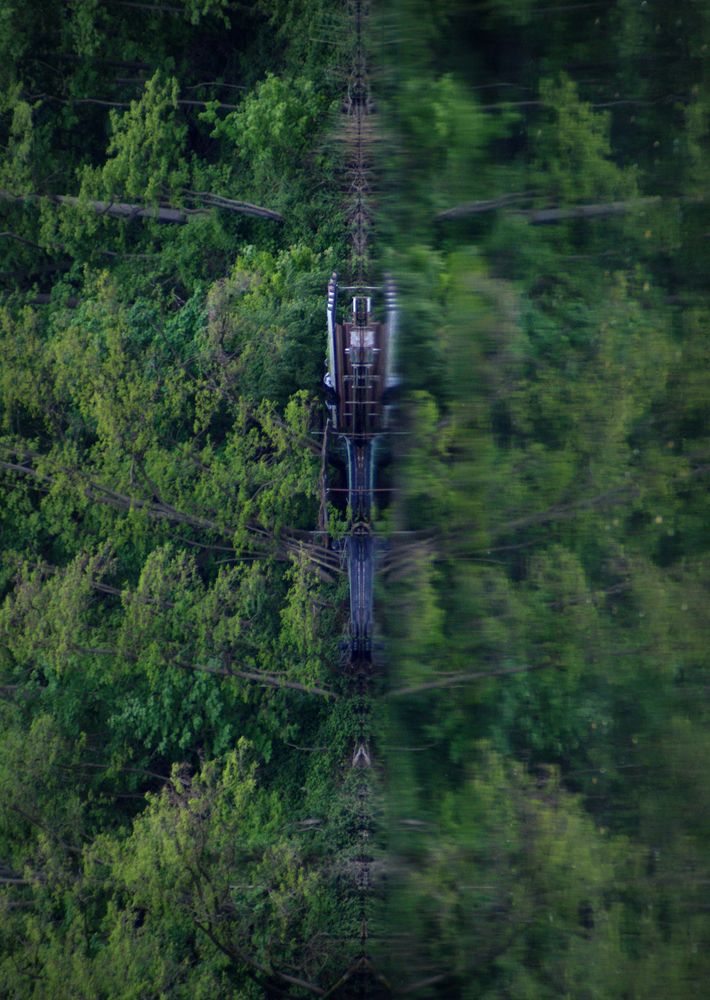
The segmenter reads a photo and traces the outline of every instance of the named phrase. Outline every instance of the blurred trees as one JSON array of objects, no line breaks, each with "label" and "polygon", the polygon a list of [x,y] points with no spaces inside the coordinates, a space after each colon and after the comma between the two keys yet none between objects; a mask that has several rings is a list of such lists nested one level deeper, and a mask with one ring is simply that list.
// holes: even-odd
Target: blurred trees
[{"label": "blurred trees", "polygon": [[[420,532],[405,565],[387,587],[386,621],[393,663],[385,731],[392,753],[389,825],[393,855],[389,968],[392,981],[422,997],[685,996],[704,980],[708,926],[701,890],[710,873],[709,832],[703,808],[709,732],[703,697],[708,675],[706,484],[706,328],[707,292],[699,278],[709,251],[696,234],[708,221],[698,169],[708,142],[699,118],[705,70],[693,54],[709,43],[708,26],[694,7],[626,4],[543,12],[528,4],[454,6],[441,18],[423,11],[422,39],[430,32],[429,58],[418,71],[408,43],[390,35],[389,119],[400,146],[391,164],[402,196],[388,208],[392,248],[388,263],[400,276],[410,392],[404,405],[397,527]],[[417,159],[420,137],[409,125],[427,105],[444,82],[469,102],[435,155],[436,141]],[[443,160],[454,165],[474,150],[481,166],[458,169],[445,206],[440,192]],[[624,215],[577,218],[566,209],[625,200]],[[555,224],[535,225],[530,209],[560,208]],[[474,203],[449,219],[434,213],[457,203]],[[407,238],[398,238],[398,223],[408,215]],[[418,198],[427,187],[438,201]]]}]

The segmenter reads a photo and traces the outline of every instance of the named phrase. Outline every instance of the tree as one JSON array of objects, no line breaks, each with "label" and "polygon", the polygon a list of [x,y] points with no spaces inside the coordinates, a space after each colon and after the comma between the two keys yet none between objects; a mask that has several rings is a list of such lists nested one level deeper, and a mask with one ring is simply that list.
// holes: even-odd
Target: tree
[{"label": "tree", "polygon": [[609,135],[610,117],[608,112],[594,112],[587,103],[579,99],[577,87],[571,79],[562,75],[558,80],[544,79],[540,80],[540,97],[545,110],[542,119],[532,134],[534,185],[544,197],[552,197],[562,203],[593,201],[633,196],[637,191],[637,176],[632,169],[622,169],[613,161]]}]

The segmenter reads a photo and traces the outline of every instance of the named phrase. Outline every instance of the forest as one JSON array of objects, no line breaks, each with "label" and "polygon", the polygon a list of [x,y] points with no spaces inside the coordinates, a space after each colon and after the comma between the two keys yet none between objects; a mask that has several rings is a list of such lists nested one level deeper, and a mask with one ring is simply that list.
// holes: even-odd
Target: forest
[{"label": "forest", "polygon": [[[370,269],[394,275],[399,297],[403,386],[385,481],[395,487],[375,513],[382,554],[377,583],[378,656],[365,698],[355,695],[342,652],[348,636],[348,580],[325,538],[342,538],[347,520],[323,489],[334,475],[323,446],[326,284],[334,268],[346,274],[351,256],[346,147],[340,132],[356,1],[294,0],[0,0],[0,876],[0,994],[14,1000],[407,996],[472,1000],[687,1000],[710,978],[710,802],[709,798],[710,570],[710,240],[710,7],[701,0],[469,0],[372,0],[365,30],[376,109]],[[352,765],[367,715],[368,767]]]}]

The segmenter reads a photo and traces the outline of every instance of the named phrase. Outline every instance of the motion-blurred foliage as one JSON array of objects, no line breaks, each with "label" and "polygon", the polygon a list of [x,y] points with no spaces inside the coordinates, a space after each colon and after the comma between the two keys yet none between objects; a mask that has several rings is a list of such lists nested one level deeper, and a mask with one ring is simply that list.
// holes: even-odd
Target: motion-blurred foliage
[{"label": "motion-blurred foliage", "polygon": [[[539,10],[535,4],[448,5],[445,13],[403,0],[390,16],[386,105],[392,148],[385,213],[389,266],[400,275],[408,395],[403,405],[396,524],[404,533],[385,599],[391,690],[383,724],[390,759],[389,816],[393,874],[383,920],[393,933],[380,955],[392,980],[421,997],[685,997],[707,978],[708,917],[701,895],[710,869],[710,834],[704,808],[709,739],[703,693],[708,675],[707,583],[707,372],[707,292],[699,278],[709,250],[697,237],[709,219],[700,175],[707,156],[702,65],[691,54],[710,42],[707,20],[689,3],[669,14],[661,3]],[[394,29],[416,10],[421,29]],[[433,112],[446,90],[447,126]]]}]

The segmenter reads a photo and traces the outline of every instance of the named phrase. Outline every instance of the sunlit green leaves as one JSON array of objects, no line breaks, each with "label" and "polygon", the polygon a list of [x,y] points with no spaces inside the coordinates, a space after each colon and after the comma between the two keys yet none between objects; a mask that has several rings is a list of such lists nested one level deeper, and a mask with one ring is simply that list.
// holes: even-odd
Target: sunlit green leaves
[{"label": "sunlit green leaves", "polygon": [[82,193],[87,197],[101,195],[156,204],[163,199],[180,203],[182,189],[188,182],[189,168],[186,162],[184,146],[187,128],[177,115],[178,82],[175,78],[163,79],[158,71],[146,84],[141,100],[133,101],[126,113],[110,112],[111,132],[105,164],[99,169],[85,168],[82,180]]},{"label": "sunlit green leaves", "polygon": [[637,176],[632,169],[622,169],[613,162],[609,133],[610,125],[609,113],[592,110],[588,103],[580,100],[577,86],[569,77],[562,75],[557,80],[543,79],[540,83],[540,96],[544,109],[541,121],[532,127],[531,139],[535,152],[534,161],[535,179],[542,192],[563,202],[600,201],[633,196],[637,191]]}]

